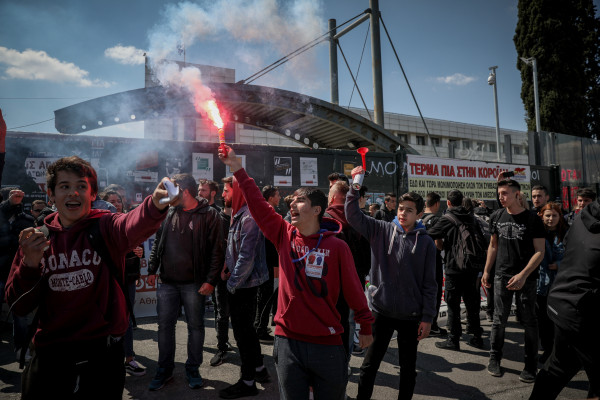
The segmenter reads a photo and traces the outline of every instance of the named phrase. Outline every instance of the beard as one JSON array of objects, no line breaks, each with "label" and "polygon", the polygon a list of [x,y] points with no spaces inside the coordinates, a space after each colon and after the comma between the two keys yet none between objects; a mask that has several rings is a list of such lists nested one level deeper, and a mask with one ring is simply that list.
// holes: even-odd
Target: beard
[{"label": "beard", "polygon": [[224,203],[225,207],[230,208],[232,207],[232,199],[226,200],[228,199],[224,199]]}]

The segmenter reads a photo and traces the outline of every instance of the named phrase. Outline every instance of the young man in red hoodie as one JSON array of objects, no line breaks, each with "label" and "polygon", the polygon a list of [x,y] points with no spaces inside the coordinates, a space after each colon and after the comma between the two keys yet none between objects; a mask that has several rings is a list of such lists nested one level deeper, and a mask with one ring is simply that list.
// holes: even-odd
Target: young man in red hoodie
[{"label": "young man in red hoodie", "polygon": [[[139,207],[127,214],[114,214],[109,211],[90,209],[98,190],[96,172],[89,163],[75,156],[60,159],[48,167],[47,176],[48,195],[59,211],[45,217],[44,223],[50,233],[48,238],[39,230],[28,228],[22,231],[19,238],[19,248],[12,265],[6,288],[7,301],[17,315],[26,315],[39,306],[39,321],[33,340],[35,355],[24,371],[22,378],[22,399],[35,398],[86,399],[90,398],[121,399],[124,386],[125,375],[122,339],[129,325],[129,317],[124,294],[118,283],[124,279],[125,254],[154,233],[166,215],[167,204],[161,204],[158,200],[169,195],[161,182]],[[113,266],[101,256],[90,240],[91,225],[97,223]]]},{"label": "young man in red hoodie", "polygon": [[349,305],[355,312],[355,320],[361,324],[360,346],[367,347],[372,342],[371,325],[373,320],[360,284],[348,246],[334,235],[342,229],[338,222],[322,217],[327,205],[327,199],[321,191],[311,188],[298,188],[291,206],[291,224],[286,222],[264,199],[260,190],[242,167],[233,150],[227,146],[227,152],[219,151],[219,157],[233,172],[246,199],[251,213],[264,235],[276,245],[279,254],[280,272],[279,291],[275,334],[274,355],[279,381],[281,399],[307,399],[309,395],[309,386],[313,386],[314,398],[336,400],[344,398],[347,377],[346,352],[342,345],[340,316],[335,307],[341,291]]}]

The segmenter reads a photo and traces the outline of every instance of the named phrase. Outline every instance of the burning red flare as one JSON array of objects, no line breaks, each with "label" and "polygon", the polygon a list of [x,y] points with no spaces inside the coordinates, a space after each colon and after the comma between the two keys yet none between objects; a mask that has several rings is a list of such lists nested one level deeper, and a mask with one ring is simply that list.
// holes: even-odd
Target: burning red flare
[{"label": "burning red flare", "polygon": [[222,146],[225,142],[224,133],[224,123],[221,117],[220,112],[215,100],[209,100],[205,102],[205,106],[203,107],[206,111],[208,117],[218,129],[219,142]]}]

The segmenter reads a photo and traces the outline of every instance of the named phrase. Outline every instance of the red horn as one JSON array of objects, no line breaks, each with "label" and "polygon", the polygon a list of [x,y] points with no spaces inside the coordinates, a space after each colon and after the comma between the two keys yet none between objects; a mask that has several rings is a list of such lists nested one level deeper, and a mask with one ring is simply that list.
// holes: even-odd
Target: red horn
[{"label": "red horn", "polygon": [[362,147],[357,149],[357,153],[358,153],[361,155],[362,159],[362,164],[363,170],[367,171],[366,170],[366,162],[365,157],[366,153],[370,150],[366,147]]}]

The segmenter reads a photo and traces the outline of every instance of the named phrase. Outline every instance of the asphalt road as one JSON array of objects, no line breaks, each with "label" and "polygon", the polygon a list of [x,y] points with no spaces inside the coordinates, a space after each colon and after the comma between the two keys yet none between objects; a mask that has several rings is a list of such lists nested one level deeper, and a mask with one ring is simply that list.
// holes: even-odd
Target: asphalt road
[{"label": "asphalt road", "polygon": [[[528,398],[533,384],[525,384],[519,381],[518,377],[523,367],[523,332],[518,323],[511,317],[508,325],[504,350],[506,354],[502,364],[505,370],[504,377],[496,378],[488,374],[486,368],[489,355],[487,350],[480,350],[467,345],[468,336],[464,334],[460,352],[439,350],[433,344],[441,338],[427,338],[420,343],[417,364],[418,373],[414,399],[498,399],[515,400]],[[217,399],[219,390],[238,381],[240,360],[236,349],[229,353],[225,363],[216,367],[211,367],[208,362],[216,351],[216,337],[214,326],[213,312],[209,309],[206,314],[206,333],[204,359],[200,372],[205,381],[204,388],[193,390],[189,388],[185,379],[184,364],[186,357],[187,328],[182,318],[177,325],[177,344],[175,378],[160,391],[150,393],[148,386],[155,372],[158,353],[157,342],[157,321],[155,317],[140,318],[134,334],[135,342],[134,346],[138,362],[148,368],[146,376],[127,376],[123,399]],[[12,347],[12,340],[10,328],[2,322],[0,334],[0,399],[20,399],[20,372]],[[373,399],[396,399],[399,369],[397,365],[398,355],[397,344],[393,339],[377,375]],[[265,362],[273,381],[258,386],[260,392],[257,398],[268,399],[278,399],[277,377],[273,361],[271,345],[262,345]],[[587,375],[582,370],[561,394],[560,399],[585,399],[588,390]],[[347,388],[348,398],[356,397],[359,367],[364,359],[360,356],[353,356],[350,363],[352,371]],[[490,322],[482,321],[484,332],[485,347],[489,349]],[[230,330],[230,342],[235,346],[233,335]]]}]

